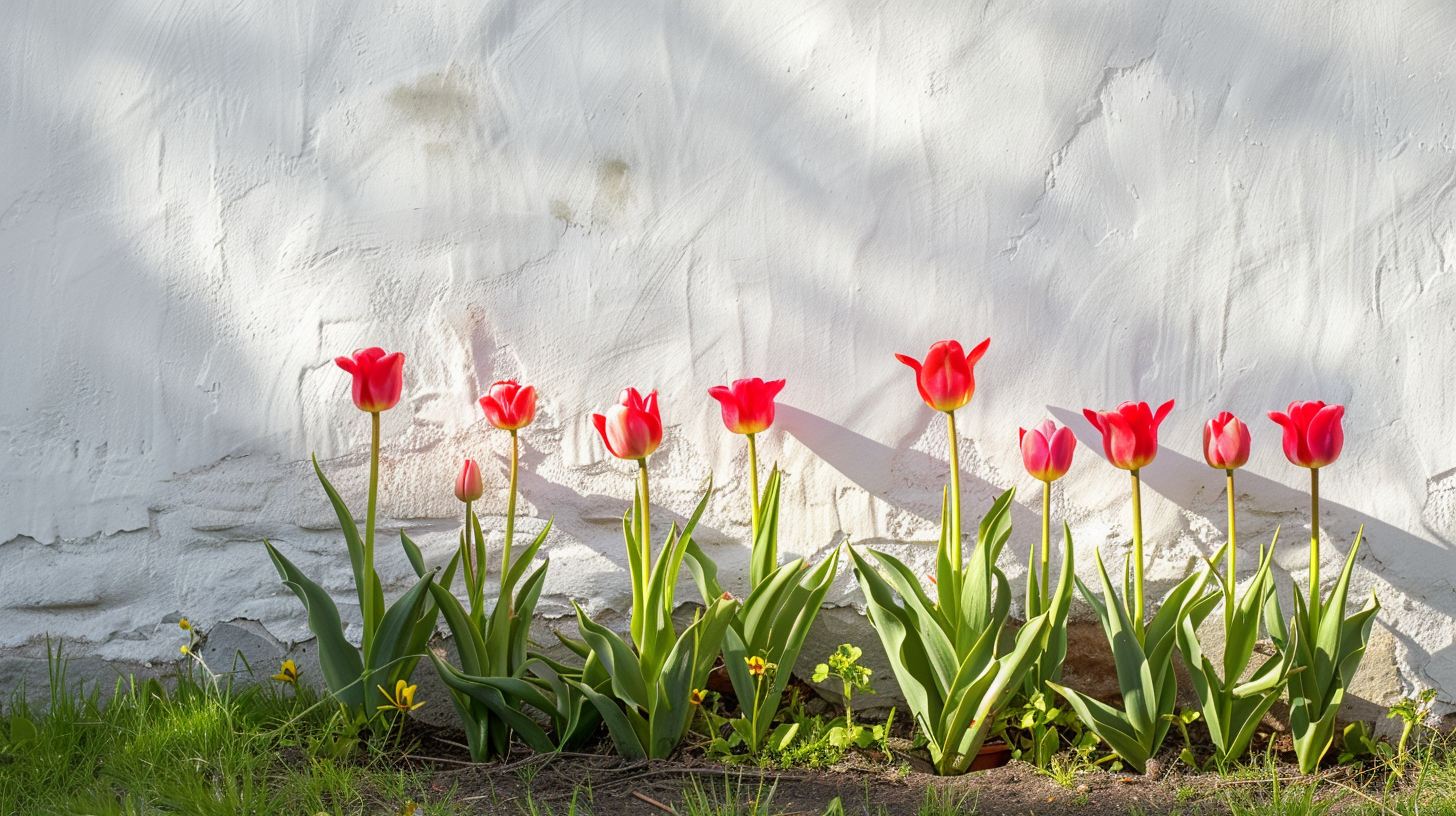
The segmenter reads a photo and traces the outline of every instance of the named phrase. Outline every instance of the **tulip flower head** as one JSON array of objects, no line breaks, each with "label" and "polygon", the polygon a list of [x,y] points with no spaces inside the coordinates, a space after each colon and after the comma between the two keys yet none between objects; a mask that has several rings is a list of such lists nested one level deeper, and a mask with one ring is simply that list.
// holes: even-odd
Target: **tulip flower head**
[{"label": "tulip flower head", "polygon": [[1343,405],[1327,405],[1321,401],[1296,402],[1289,403],[1287,412],[1270,411],[1268,417],[1283,427],[1283,451],[1291,463],[1308,468],[1320,468],[1333,463],[1341,453],[1344,439],[1342,420],[1345,409]]},{"label": "tulip flower head", "polygon": [[299,678],[299,671],[293,660],[284,660],[280,666],[280,672],[271,677],[274,681],[296,684]]},{"label": "tulip flower head", "polygon": [[461,502],[472,502],[481,498],[483,494],[483,486],[481,474],[476,462],[471,459],[466,459],[455,484],[455,494]]},{"label": "tulip flower head", "polygon": [[618,458],[642,460],[655,451],[661,442],[663,430],[657,404],[657,391],[652,391],[644,399],[635,388],[626,388],[619,394],[619,403],[610,407],[605,414],[593,414],[592,420],[609,452]]},{"label": "tulip flower head", "polygon": [[1205,459],[1210,467],[1227,470],[1239,468],[1246,464],[1250,455],[1251,437],[1247,425],[1226,410],[1205,424],[1203,436],[1203,447]]},{"label": "tulip flower head", "polygon": [[413,712],[423,706],[424,702],[415,703],[413,698],[418,686],[408,684],[406,680],[401,679],[396,682],[395,691],[393,696],[381,686],[376,686],[389,703],[378,706],[378,710],[396,710],[403,713]]},{"label": "tulip flower head", "polygon": [[769,428],[774,421],[775,409],[775,398],[785,385],[785,380],[781,379],[767,382],[759,378],[735,380],[731,386],[714,386],[707,392],[721,404],[723,422],[730,432],[740,434],[756,434]]},{"label": "tulip flower head", "polygon": [[513,380],[498,380],[490,386],[486,395],[480,398],[479,403],[483,410],[488,421],[496,427],[503,430],[514,431],[531,424],[534,420],[536,408],[536,392],[534,386],[522,386]]},{"label": "tulip flower head", "polygon": [[351,357],[341,356],[336,358],[336,365],[353,376],[352,391],[353,401],[360,410],[376,414],[394,407],[400,399],[402,390],[402,370],[404,356],[401,352],[388,353],[376,346],[355,351]]},{"label": "tulip flower head", "polygon": [[973,366],[982,358],[991,341],[987,338],[966,354],[959,343],[953,340],[937,342],[931,346],[923,362],[902,354],[896,354],[897,359],[916,371],[917,386],[924,401],[935,410],[949,412],[966,405],[972,398],[975,391]]},{"label": "tulip flower head", "polygon": [[1073,432],[1067,427],[1059,427],[1050,419],[1045,419],[1030,431],[1020,428],[1020,444],[1024,466],[1031,475],[1044,482],[1056,481],[1070,469],[1076,442]]},{"label": "tulip flower head", "polygon": [[1157,433],[1159,425],[1174,406],[1174,401],[1170,400],[1158,408],[1155,414],[1146,402],[1124,402],[1114,411],[1096,411],[1084,408],[1084,414],[1091,423],[1102,435],[1105,455],[1109,462],[1120,469],[1137,470],[1153,461],[1158,450]]}]

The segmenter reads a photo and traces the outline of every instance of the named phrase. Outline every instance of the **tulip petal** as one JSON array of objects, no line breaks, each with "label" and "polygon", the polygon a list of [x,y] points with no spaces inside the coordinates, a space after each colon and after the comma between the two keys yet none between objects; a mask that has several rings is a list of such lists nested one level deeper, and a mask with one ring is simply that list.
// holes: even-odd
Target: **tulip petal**
[{"label": "tulip petal", "polygon": [[1174,400],[1170,399],[1159,407],[1153,417],[1152,424],[1153,431],[1155,434],[1158,427],[1174,406]]},{"label": "tulip petal", "polygon": [[1039,432],[1034,432],[1024,435],[1021,442],[1021,450],[1024,466],[1031,475],[1043,481],[1050,481],[1047,477],[1049,454],[1047,440]]},{"label": "tulip petal", "polygon": [[917,377],[922,369],[922,364],[914,358],[904,354],[897,353],[894,355],[896,359],[915,370]]},{"label": "tulip petal", "polygon": [[1049,446],[1049,463],[1057,478],[1065,474],[1071,467],[1076,445],[1076,437],[1069,427],[1060,427],[1052,434]]},{"label": "tulip petal", "polygon": [[987,338],[976,346],[965,356],[967,363],[973,366],[983,357],[989,346],[990,338]]},{"label": "tulip petal", "polygon": [[[1287,459],[1292,463],[1301,466],[1306,466],[1307,457],[1302,455],[1300,433],[1293,417],[1287,414],[1271,410],[1268,414],[1269,418],[1277,423],[1283,428],[1282,447]],[[1292,409],[1298,404],[1292,404]]]},{"label": "tulip petal", "polygon": [[1092,409],[1083,408],[1083,413],[1093,427],[1100,433],[1105,433],[1104,427],[1098,412]]},{"label": "tulip petal", "polygon": [[1319,462],[1315,466],[1320,467],[1333,463],[1339,456],[1342,450],[1344,437],[1341,421],[1345,410],[1343,405],[1331,405],[1320,408],[1311,420],[1305,435],[1307,441],[1306,445],[1314,461]]},{"label": "tulip petal", "polygon": [[1104,449],[1110,461],[1116,466],[1134,470],[1144,464],[1140,461],[1138,439],[1132,425],[1123,414],[1116,412],[1105,412],[1102,417],[1108,429],[1104,433]]},{"label": "tulip petal", "polygon": [[606,416],[599,414],[591,414],[591,420],[608,451],[615,457],[622,458],[613,447],[607,432],[606,424],[607,420]]}]

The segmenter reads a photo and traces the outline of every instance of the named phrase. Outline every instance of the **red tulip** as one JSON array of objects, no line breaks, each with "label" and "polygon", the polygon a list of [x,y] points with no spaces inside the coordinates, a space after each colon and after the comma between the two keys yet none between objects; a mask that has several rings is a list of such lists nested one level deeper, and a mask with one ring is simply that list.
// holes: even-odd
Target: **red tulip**
[{"label": "red tulip", "polygon": [[353,376],[352,395],[354,402],[359,409],[367,412],[376,413],[393,408],[400,399],[402,388],[402,370],[404,355],[398,352],[386,354],[382,348],[372,347],[354,351],[352,357],[341,356],[336,358],[337,365]]},{"label": "red tulip", "polygon": [[723,422],[730,432],[741,434],[754,434],[764,431],[773,424],[775,411],[775,398],[785,385],[784,379],[766,382],[759,378],[735,380],[731,386],[714,386],[707,392],[721,404]]},{"label": "red tulip", "polygon": [[1308,468],[1319,468],[1333,463],[1342,451],[1344,436],[1341,422],[1345,409],[1343,405],[1326,405],[1323,401],[1297,402],[1291,402],[1286,413],[1271,411],[1268,416],[1283,427],[1283,450],[1291,463]]},{"label": "red tulip", "polygon": [[1114,411],[1095,411],[1084,408],[1084,414],[1096,429],[1102,434],[1105,455],[1110,463],[1119,468],[1129,470],[1137,470],[1153,461],[1158,450],[1157,433],[1159,425],[1175,404],[1171,399],[1158,408],[1155,415],[1146,402],[1124,402]]},{"label": "red tulip", "polygon": [[940,341],[931,346],[923,363],[906,355],[896,354],[896,358],[916,371],[918,389],[925,402],[936,410],[949,412],[965,405],[972,399],[975,391],[973,367],[983,356],[990,342],[989,338],[978,345],[967,355],[957,341]]},{"label": "red tulip", "polygon": [[479,402],[489,422],[496,427],[503,430],[514,431],[531,424],[534,419],[536,408],[536,392],[534,386],[522,386],[513,380],[502,380],[491,383],[486,396],[480,397]]},{"label": "red tulip", "polygon": [[466,459],[455,484],[455,493],[458,499],[463,502],[472,502],[479,499],[483,494],[483,486],[481,474],[476,462],[471,459]]},{"label": "red tulip", "polygon": [[1031,430],[1020,429],[1020,444],[1024,465],[1028,472],[1036,478],[1045,482],[1054,481],[1064,475],[1071,466],[1076,443],[1074,433],[1067,427],[1058,428],[1052,420],[1045,419]]},{"label": "red tulip", "polygon": [[655,451],[661,442],[663,431],[657,404],[657,392],[653,391],[643,398],[635,388],[626,388],[619,394],[619,403],[609,408],[606,415],[592,414],[592,420],[610,453],[621,459],[643,459]]},{"label": "red tulip", "polygon": [[1247,425],[1226,410],[1205,424],[1203,436],[1203,448],[1206,461],[1211,467],[1228,470],[1239,468],[1247,463],[1250,453],[1251,437]]}]

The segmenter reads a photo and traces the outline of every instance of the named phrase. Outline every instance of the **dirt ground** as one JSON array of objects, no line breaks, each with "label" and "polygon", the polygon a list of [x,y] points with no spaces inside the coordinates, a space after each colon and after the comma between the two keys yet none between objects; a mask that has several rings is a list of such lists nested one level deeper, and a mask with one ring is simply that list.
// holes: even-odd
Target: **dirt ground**
[{"label": "dirt ground", "polygon": [[[411,734],[416,747],[400,761],[430,773],[431,786],[440,796],[468,804],[482,814],[522,815],[533,802],[541,812],[566,816],[572,795],[584,796],[583,782],[590,784],[589,812],[601,816],[661,816],[669,811],[684,814],[684,794],[696,786],[721,802],[728,786],[744,797],[772,797],[765,814],[821,815],[837,797],[847,816],[896,816],[917,814],[929,788],[969,797],[960,810],[993,816],[1034,816],[1140,814],[1228,814],[1227,797],[1242,786],[1261,783],[1228,780],[1212,773],[1186,774],[1176,769],[1175,752],[1163,757],[1155,776],[1096,771],[1078,775],[1069,789],[1022,762],[952,779],[911,770],[909,764],[852,756],[830,770],[770,769],[724,765],[691,752],[676,760],[627,761],[612,753],[604,743],[597,753],[513,756],[509,761],[482,765],[470,764],[460,735],[422,728]],[[1297,778],[1295,768],[1282,769],[1280,777]],[[725,812],[748,813],[741,805]]]}]

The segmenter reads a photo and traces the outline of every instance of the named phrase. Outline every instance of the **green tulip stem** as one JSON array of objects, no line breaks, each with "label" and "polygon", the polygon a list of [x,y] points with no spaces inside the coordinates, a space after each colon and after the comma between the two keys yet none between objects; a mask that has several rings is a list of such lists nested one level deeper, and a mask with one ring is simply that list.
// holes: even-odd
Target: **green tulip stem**
[{"label": "green tulip stem", "polygon": [[647,463],[645,457],[638,460],[639,466],[639,488],[642,510],[640,522],[640,542],[643,554],[642,564],[649,575],[651,571],[650,518],[649,485]]},{"label": "green tulip stem", "polygon": [[517,495],[518,468],[519,454],[519,441],[516,429],[511,431],[510,479],[504,544],[501,569],[501,597],[504,599],[506,590],[505,581],[511,566],[511,553],[513,540]]},{"label": "green tulip stem", "polygon": [[486,560],[483,540],[474,533],[477,523],[477,517],[472,507],[467,506],[466,525],[466,560],[469,565],[473,546],[474,565],[467,573],[467,591],[471,605],[471,615],[476,616],[483,616],[483,590],[486,567]]},{"label": "green tulip stem", "polygon": [[1049,551],[1050,529],[1050,481],[1043,481],[1042,510],[1041,577],[1041,589],[1043,612],[1050,596],[1049,583]]},{"label": "green tulip stem", "polygon": [[1318,468],[1311,468],[1312,519],[1311,526],[1310,561],[1309,577],[1310,589],[1310,598],[1309,611],[1317,620],[1320,609],[1319,548],[1319,491]]},{"label": "green tulip stem", "polygon": [[461,555],[465,573],[467,589],[473,599],[475,580],[475,568],[473,560],[472,543],[472,505],[471,501],[465,501],[465,518],[461,544],[462,548]]},{"label": "green tulip stem", "polygon": [[949,446],[949,456],[951,487],[951,537],[949,558],[952,568],[958,573],[962,568],[962,555],[961,538],[962,534],[960,476],[958,456],[958,441],[954,413],[953,411],[947,411]]},{"label": "green tulip stem", "polygon": [[1237,550],[1236,535],[1234,468],[1226,468],[1226,483],[1228,518],[1228,532],[1227,575],[1225,609],[1226,631],[1231,631],[1234,608],[1235,587],[1237,578],[1236,567],[1236,554]]},{"label": "green tulip stem", "polygon": [[362,612],[365,628],[364,643],[369,647],[379,611],[373,608],[374,595],[372,585],[374,574],[374,545],[376,521],[379,474],[379,461],[381,417],[379,411],[371,412],[372,425],[370,470],[366,519],[366,529],[364,545],[364,580],[372,584],[363,590],[364,600]]},{"label": "green tulip stem", "polygon": [[749,452],[749,471],[751,490],[752,512],[752,526],[753,542],[757,542],[759,530],[760,501],[755,434],[749,432],[747,436]]},{"label": "green tulip stem", "polygon": [[1141,511],[1139,469],[1131,469],[1134,552],[1135,605],[1133,623],[1140,642],[1142,641],[1144,630],[1144,571],[1143,538]]}]

